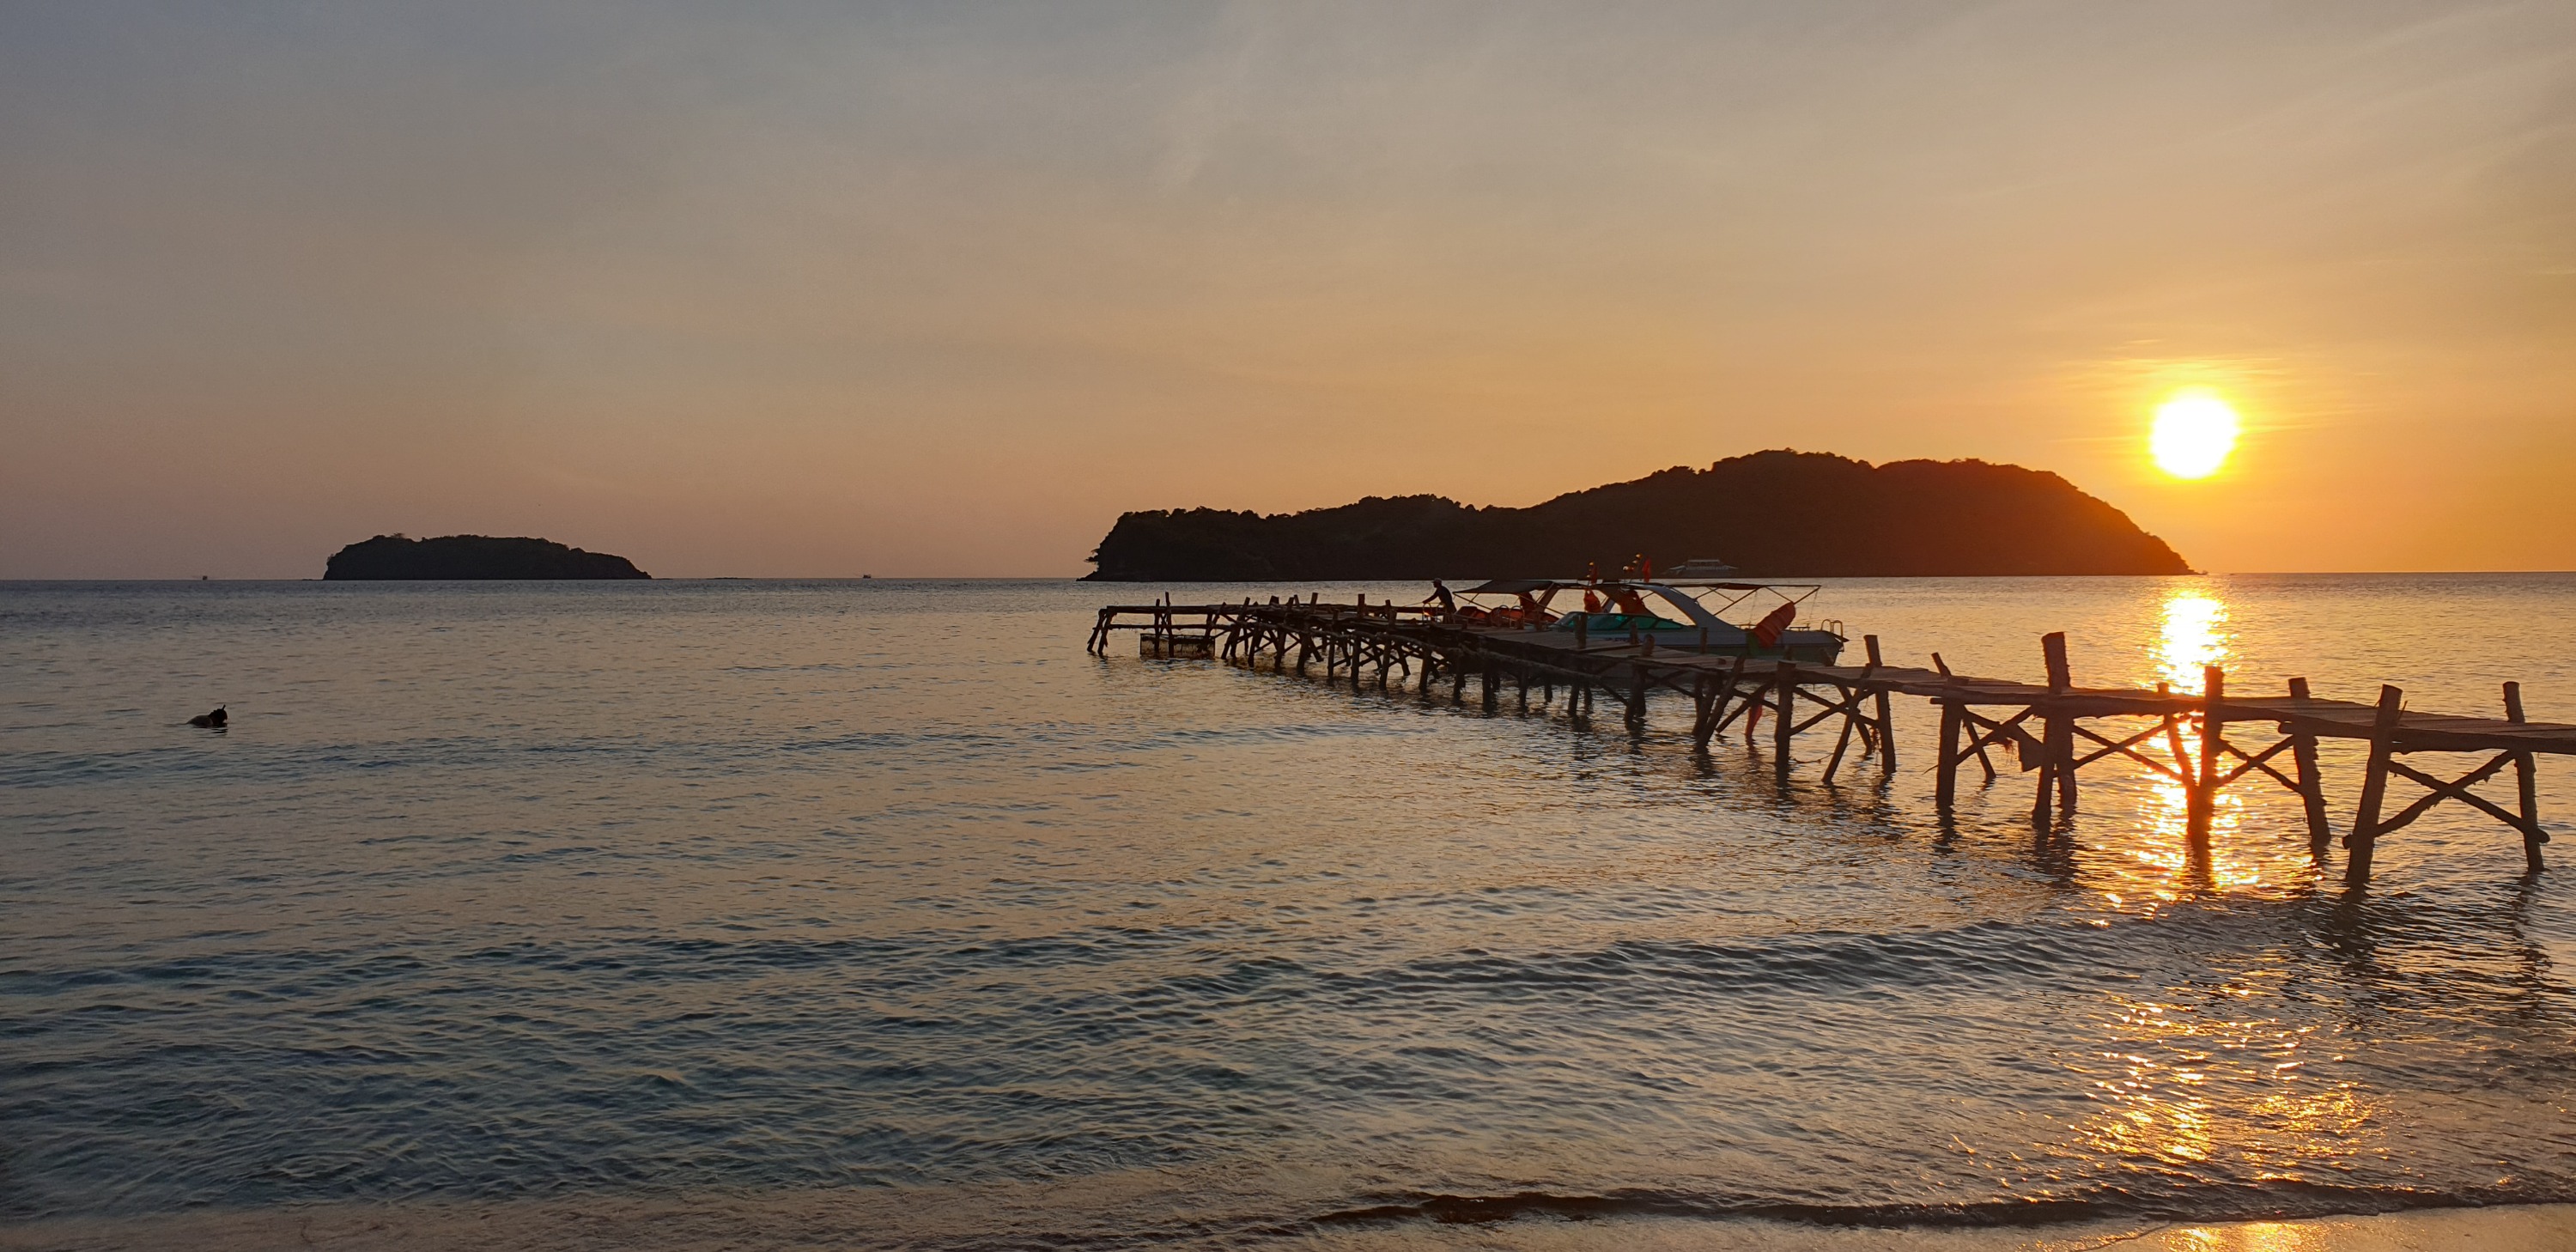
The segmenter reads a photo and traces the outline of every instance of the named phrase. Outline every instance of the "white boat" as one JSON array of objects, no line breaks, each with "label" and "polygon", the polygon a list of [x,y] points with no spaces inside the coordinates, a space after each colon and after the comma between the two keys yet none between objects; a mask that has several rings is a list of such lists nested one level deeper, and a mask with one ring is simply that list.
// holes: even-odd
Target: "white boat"
[{"label": "white boat", "polygon": [[[1574,637],[1596,644],[1652,635],[1658,649],[1833,664],[1847,641],[1840,621],[1812,619],[1800,626],[1803,605],[1822,585],[1725,581],[1681,573],[1703,563],[1692,562],[1657,580],[1495,579],[1459,592],[1471,600],[1458,611],[1465,622]],[[1554,611],[1554,601],[1564,592],[1591,596],[1592,606]],[[1474,602],[1477,597],[1513,596],[1512,604],[1491,606]],[[1727,620],[1730,616],[1751,618],[1741,622]]]}]

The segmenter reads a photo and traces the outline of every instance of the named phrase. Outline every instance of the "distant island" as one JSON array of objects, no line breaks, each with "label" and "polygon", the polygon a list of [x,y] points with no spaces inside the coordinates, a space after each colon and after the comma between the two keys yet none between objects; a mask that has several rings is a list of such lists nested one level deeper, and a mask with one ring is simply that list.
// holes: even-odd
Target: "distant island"
[{"label": "distant island", "polygon": [[465,535],[415,539],[398,534],[379,536],[344,547],[327,560],[324,580],[481,580],[650,579],[625,557],[587,551],[538,538]]},{"label": "distant island", "polygon": [[1975,460],[1871,463],[1834,455],[1776,449],[1720,461],[1701,471],[1679,466],[1638,479],[1563,495],[1529,508],[1473,507],[1440,496],[1370,497],[1348,505],[1273,516],[1205,508],[1127,512],[1120,517],[1091,555],[1094,581],[1273,581],[1579,576],[1591,565],[1609,576],[1641,553],[1662,570],[1697,557],[1723,559],[1747,576],[1941,576],[2178,574],[2194,572],[2180,555],[2115,508],[2050,472]]}]

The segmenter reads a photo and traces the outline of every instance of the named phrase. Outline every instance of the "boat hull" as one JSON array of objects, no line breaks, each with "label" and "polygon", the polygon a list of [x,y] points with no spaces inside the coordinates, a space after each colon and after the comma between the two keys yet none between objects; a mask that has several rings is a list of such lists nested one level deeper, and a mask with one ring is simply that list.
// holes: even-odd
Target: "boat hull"
[{"label": "boat hull", "polygon": [[[1785,659],[1802,664],[1836,664],[1847,640],[1832,631],[1796,629],[1787,630],[1777,646],[1765,646],[1742,629],[1712,630],[1703,648],[1699,629],[1674,624],[1664,628],[1647,628],[1635,632],[1640,642],[1651,637],[1658,652],[1745,657],[1755,659]],[[1581,636],[1588,647],[1626,646],[1630,632],[1624,629],[1596,633],[1587,629]],[[1554,646],[1573,647],[1577,632],[1560,627],[1538,634]]]}]

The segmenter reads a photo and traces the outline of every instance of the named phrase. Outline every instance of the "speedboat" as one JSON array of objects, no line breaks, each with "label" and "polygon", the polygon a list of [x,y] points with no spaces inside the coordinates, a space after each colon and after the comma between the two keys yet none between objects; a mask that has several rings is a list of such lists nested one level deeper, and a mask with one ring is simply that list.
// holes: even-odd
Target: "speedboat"
[{"label": "speedboat", "polygon": [[[1799,625],[1804,604],[1822,585],[1724,581],[1676,572],[1661,579],[1496,579],[1459,592],[1470,600],[1457,611],[1458,619],[1467,624],[1568,636],[1562,643],[1595,645],[1651,636],[1658,649],[1833,665],[1847,641],[1840,620],[1812,619]],[[1559,594],[1578,593],[1585,607],[1557,612],[1550,610]],[[1512,597],[1511,604],[1491,606],[1474,601],[1478,597]],[[1680,568],[1686,572],[1703,563],[1691,561]]]}]

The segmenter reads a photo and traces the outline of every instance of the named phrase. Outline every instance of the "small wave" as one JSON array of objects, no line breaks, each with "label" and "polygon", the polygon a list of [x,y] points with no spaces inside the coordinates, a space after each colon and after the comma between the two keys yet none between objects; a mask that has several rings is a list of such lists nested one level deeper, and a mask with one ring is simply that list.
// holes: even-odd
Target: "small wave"
[{"label": "small wave", "polygon": [[2418,1209],[2566,1201],[2558,1194],[2524,1194],[2513,1188],[2483,1188],[2454,1192],[2416,1188],[2353,1186],[2284,1181],[2259,1185],[2205,1186],[2169,1194],[2145,1195],[2118,1188],[2097,1188],[2066,1196],[1958,1202],[1833,1205],[1644,1188],[1585,1193],[1530,1191],[1482,1194],[1395,1192],[1353,1198],[1367,1202],[1318,1214],[1284,1228],[1281,1233],[1399,1223],[1496,1224],[1533,1218],[1584,1220],[1647,1217],[1763,1220],[1821,1226],[1873,1228],[1934,1227],[2036,1227],[2104,1219],[2224,1221],[2383,1213]]}]

